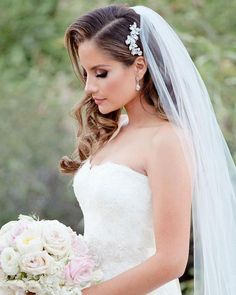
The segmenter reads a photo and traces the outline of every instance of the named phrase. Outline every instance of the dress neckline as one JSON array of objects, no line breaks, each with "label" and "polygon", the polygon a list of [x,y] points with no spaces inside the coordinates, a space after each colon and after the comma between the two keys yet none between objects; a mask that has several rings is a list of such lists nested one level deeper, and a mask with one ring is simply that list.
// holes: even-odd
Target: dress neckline
[{"label": "dress neckline", "polygon": [[[93,169],[97,169],[107,165],[112,165],[115,167],[129,171],[136,175],[140,176],[145,179],[148,179],[148,176],[128,166],[128,165],[117,163],[111,160],[104,160],[97,164],[92,164],[91,161],[91,157],[90,155],[86,161],[88,164],[89,170],[92,171]],[[124,114],[125,115],[121,115],[119,121],[119,125],[117,129],[108,141],[108,142],[112,139],[117,136],[120,131],[121,127],[127,125],[128,121],[129,123],[128,115]]]},{"label": "dress neckline", "polygon": [[120,164],[113,161],[109,160],[104,161],[99,164],[95,164],[91,165],[90,156],[86,161],[88,165],[89,171],[91,171],[91,172],[95,169],[97,169],[108,166],[113,166],[119,169],[122,169],[132,173],[144,179],[148,180],[148,176],[124,164]]}]

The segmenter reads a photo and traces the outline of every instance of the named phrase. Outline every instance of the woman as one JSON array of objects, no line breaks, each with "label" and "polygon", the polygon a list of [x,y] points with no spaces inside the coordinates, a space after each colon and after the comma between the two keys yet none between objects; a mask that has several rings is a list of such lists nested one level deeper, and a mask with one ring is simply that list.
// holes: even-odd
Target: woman
[{"label": "woman", "polygon": [[[235,166],[217,122],[204,84],[182,43],[170,26],[155,11],[143,6],[130,7],[122,5],[112,5],[107,7],[97,9],[81,17],[68,27],[65,38],[66,44],[74,69],[84,83],[86,94],[77,107],[75,113],[79,124],[78,145],[75,152],[76,158],[64,157],[61,162],[61,172],[74,174],[73,184],[75,193],[84,215],[84,235],[105,274],[104,283],[83,290],[84,295],[148,294],[167,295],[180,295],[181,291],[178,278],[184,273],[188,258],[191,217],[191,208],[193,215],[195,274],[195,295],[234,295],[236,291],[235,279],[236,275],[236,221],[233,209],[235,197]],[[121,114],[123,107],[127,114]],[[214,229],[217,220],[218,224]]]}]

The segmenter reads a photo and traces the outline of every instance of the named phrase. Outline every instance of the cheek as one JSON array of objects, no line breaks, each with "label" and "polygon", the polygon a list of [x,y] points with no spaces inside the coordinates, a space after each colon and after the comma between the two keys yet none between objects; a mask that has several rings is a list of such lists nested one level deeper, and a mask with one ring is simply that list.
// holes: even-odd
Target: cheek
[{"label": "cheek", "polygon": [[134,76],[129,73],[125,72],[119,72],[121,73],[117,73],[110,77],[109,82],[110,83],[107,83],[106,89],[109,95],[111,94],[112,96],[117,98],[119,101],[122,100],[126,100],[130,98],[134,95],[135,91],[135,83]]}]

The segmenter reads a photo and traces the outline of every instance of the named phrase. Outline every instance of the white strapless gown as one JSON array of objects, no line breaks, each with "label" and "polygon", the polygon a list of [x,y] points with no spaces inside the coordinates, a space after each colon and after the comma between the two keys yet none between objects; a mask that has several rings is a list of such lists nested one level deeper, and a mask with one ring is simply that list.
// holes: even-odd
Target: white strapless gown
[{"label": "white strapless gown", "polygon": [[[74,191],[84,216],[84,236],[88,242],[90,249],[99,259],[100,266],[104,273],[104,280],[107,280],[143,262],[155,253],[156,249],[152,216],[152,208],[151,193],[148,180],[148,177],[124,165],[108,161],[98,165],[91,166],[90,159],[87,159],[82,167],[74,174],[73,185]],[[182,295],[178,278],[167,283],[149,294],[154,295]],[[119,131],[119,129],[113,134],[112,139]]]}]

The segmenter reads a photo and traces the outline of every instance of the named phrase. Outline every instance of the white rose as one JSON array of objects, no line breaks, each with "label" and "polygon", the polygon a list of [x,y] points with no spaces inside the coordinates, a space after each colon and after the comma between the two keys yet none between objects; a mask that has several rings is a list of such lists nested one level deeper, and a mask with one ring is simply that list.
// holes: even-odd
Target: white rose
[{"label": "white rose", "polygon": [[41,236],[41,226],[38,226],[38,224],[32,224],[32,226],[28,229],[18,236],[17,236],[15,241],[17,250],[22,254],[28,253],[31,252],[42,251],[43,249],[43,242]]},{"label": "white rose", "polygon": [[9,232],[16,226],[17,222],[18,221],[11,221],[7,223],[1,227],[0,232],[0,237],[7,233],[8,232]]},{"label": "white rose", "polygon": [[14,247],[15,245],[15,239],[27,229],[28,229],[29,225],[29,223],[23,220],[18,220],[20,221],[12,221],[6,224],[2,227],[0,237],[0,241],[4,241],[9,246]]},{"label": "white rose", "polygon": [[37,252],[26,254],[21,257],[21,259],[20,266],[22,271],[32,275],[47,274],[51,274],[52,270],[54,267],[54,259],[45,251],[37,251]]},{"label": "white rose", "polygon": [[70,253],[72,240],[71,234],[67,227],[63,224],[57,221],[58,220],[53,220],[51,221],[45,221],[43,225],[43,234],[42,232],[44,242],[44,246],[47,251],[51,254],[59,257],[60,258],[66,256]]},{"label": "white rose", "polygon": [[20,280],[12,280],[14,281],[9,281],[6,283],[10,290],[12,290],[14,295],[25,295],[25,290],[26,286],[24,282]]},{"label": "white rose", "polygon": [[13,247],[15,246],[11,230],[10,232],[5,233],[4,235],[0,236],[0,252],[6,247]]},{"label": "white rose", "polygon": [[16,275],[19,271],[19,260],[20,256],[19,255],[13,248],[9,247],[8,247],[4,249],[3,250],[0,257],[1,266],[4,272],[8,275]]},{"label": "white rose", "polygon": [[7,239],[6,235],[4,235],[0,237],[0,255],[1,253],[2,252],[4,248],[9,247],[9,242],[8,244]]}]

